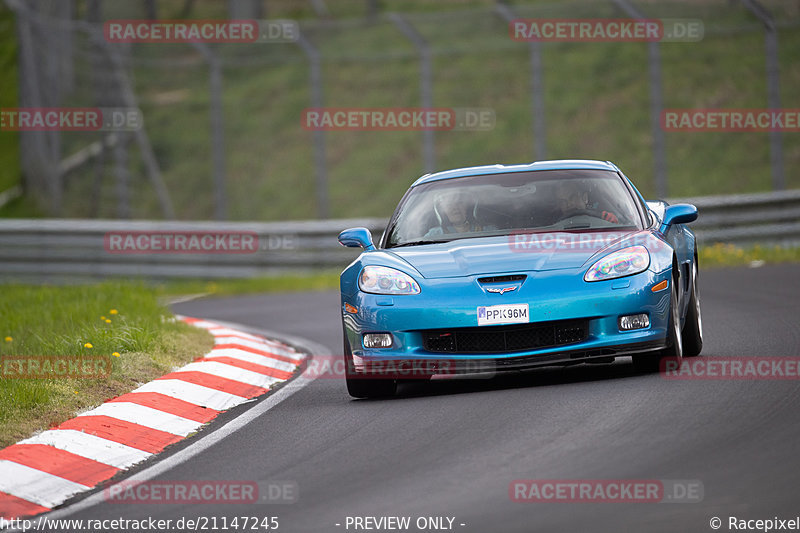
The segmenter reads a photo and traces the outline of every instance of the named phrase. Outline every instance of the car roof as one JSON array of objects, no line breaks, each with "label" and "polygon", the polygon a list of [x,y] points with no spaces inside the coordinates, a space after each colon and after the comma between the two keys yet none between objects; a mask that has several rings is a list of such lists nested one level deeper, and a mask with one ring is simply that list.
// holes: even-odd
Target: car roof
[{"label": "car roof", "polygon": [[571,159],[569,160],[554,160],[533,162],[529,164],[511,165],[502,165],[498,164],[461,168],[427,174],[413,182],[412,187],[424,183],[468,176],[547,170],[605,170],[619,172],[619,167],[608,161]]}]

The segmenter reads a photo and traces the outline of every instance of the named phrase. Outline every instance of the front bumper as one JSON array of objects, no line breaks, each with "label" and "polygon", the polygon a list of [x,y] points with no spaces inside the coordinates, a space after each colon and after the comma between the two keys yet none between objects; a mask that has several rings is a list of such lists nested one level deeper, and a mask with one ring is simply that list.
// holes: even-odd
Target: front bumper
[{"label": "front bumper", "polygon": [[[359,292],[342,296],[342,312],[345,334],[350,345],[356,372],[369,372],[373,366],[384,368],[388,360],[435,370],[440,365],[449,373],[492,372],[597,361],[613,357],[663,349],[666,344],[670,299],[670,288],[652,293],[651,288],[672,275],[669,270],[658,273],[649,270],[629,277],[590,283],[583,281],[583,269],[523,273],[528,276],[515,291],[502,294],[487,293],[477,280],[481,276],[424,280],[420,294],[405,296],[382,296]],[[586,322],[587,331],[580,341],[539,348],[506,351],[445,353],[426,349],[425,332],[463,327],[477,330],[477,306],[528,303],[530,311],[530,322],[543,324],[579,320]],[[618,324],[619,316],[645,312],[651,321],[648,328],[621,332]],[[392,348],[365,349],[361,339],[365,333],[391,333],[393,342]]]}]

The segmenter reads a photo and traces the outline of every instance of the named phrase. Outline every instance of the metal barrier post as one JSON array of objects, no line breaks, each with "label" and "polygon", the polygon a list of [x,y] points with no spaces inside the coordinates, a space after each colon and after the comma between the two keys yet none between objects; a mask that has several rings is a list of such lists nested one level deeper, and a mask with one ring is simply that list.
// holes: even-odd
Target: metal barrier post
[{"label": "metal barrier post", "polygon": [[[320,219],[325,219],[330,217],[329,205],[328,184],[325,136],[324,131],[318,129],[313,132],[313,148],[316,171],[317,215]],[[310,69],[310,76],[309,83],[311,95],[311,106],[315,108],[323,108],[323,96],[321,55],[319,51],[301,32],[297,41],[309,59]]]},{"label": "metal barrier post", "polygon": [[[425,109],[431,109],[433,105],[432,55],[430,47],[427,42],[411,23],[399,14],[391,13],[387,16],[412,43],[419,53],[420,59],[420,94],[421,106]],[[424,173],[432,173],[435,169],[435,149],[434,130],[425,128],[422,133],[423,137],[423,151]]]},{"label": "metal barrier post", "polygon": [[[541,50],[541,43],[531,40],[528,44],[531,73],[531,107],[534,149],[533,153],[535,160],[546,160],[546,125]],[[517,17],[511,8],[503,3],[496,3],[495,10],[509,25]]]},{"label": "metal barrier post", "polygon": [[[648,61],[650,85],[651,119],[651,130],[653,139],[654,174],[656,195],[662,199],[668,195],[668,181],[665,144],[665,136],[660,123],[660,116],[663,109],[663,103],[660,48],[658,42],[650,41],[648,45]],[[626,0],[613,0],[628,16],[638,19],[647,18]]]},{"label": "metal barrier post", "polygon": [[[766,74],[768,109],[779,110],[781,106],[779,79],[778,39],[774,20],[770,12],[756,0],[741,0],[745,7],[763,23],[765,30],[765,52]],[[786,190],[783,155],[782,131],[772,130],[769,132],[770,144],[770,155],[773,186],[773,190]]]}]

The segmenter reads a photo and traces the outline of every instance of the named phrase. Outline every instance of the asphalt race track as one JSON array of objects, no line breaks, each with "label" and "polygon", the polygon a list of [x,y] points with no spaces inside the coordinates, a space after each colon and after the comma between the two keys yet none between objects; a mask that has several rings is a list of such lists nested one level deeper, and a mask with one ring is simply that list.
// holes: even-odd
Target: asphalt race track
[{"label": "asphalt race track", "polygon": [[[795,518],[800,512],[800,381],[669,381],[657,375],[636,375],[626,357],[613,364],[537,370],[485,380],[445,381],[404,386],[394,400],[352,401],[340,380],[319,378],[237,432],[192,459],[159,476],[157,480],[292,480],[299,485],[299,501],[286,505],[126,505],[106,503],[76,512],[71,518],[167,518],[246,515],[277,516],[283,532],[345,531],[346,516],[395,516],[455,516],[454,531],[489,533],[512,531],[666,531],[712,531],[708,520],[719,516],[726,532],[729,515],[742,519]],[[703,356],[800,356],[800,265],[783,265],[701,272],[700,284],[706,343]],[[308,338],[341,353],[337,292],[269,295],[191,301],[174,306],[177,313],[230,321]],[[679,479],[700,481],[705,489],[702,503],[515,503],[509,499],[509,484],[516,479]]]}]

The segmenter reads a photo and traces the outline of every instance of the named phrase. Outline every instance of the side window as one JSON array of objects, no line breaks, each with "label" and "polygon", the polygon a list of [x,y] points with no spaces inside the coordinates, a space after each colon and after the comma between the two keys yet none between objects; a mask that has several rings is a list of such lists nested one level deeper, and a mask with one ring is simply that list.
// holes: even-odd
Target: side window
[{"label": "side window", "polygon": [[640,209],[644,217],[645,228],[650,227],[654,222],[654,220],[647,205],[642,198],[636,191],[625,175],[620,173],[620,176],[633,197],[636,204]]},{"label": "side window", "polygon": [[655,218],[650,210],[648,204],[637,197],[638,203],[640,204],[645,216],[645,227],[651,227],[655,222]]},{"label": "side window", "polygon": [[647,204],[642,202],[637,195],[637,203],[641,208],[645,218],[644,222],[646,228],[652,226],[654,220],[648,207]]}]

